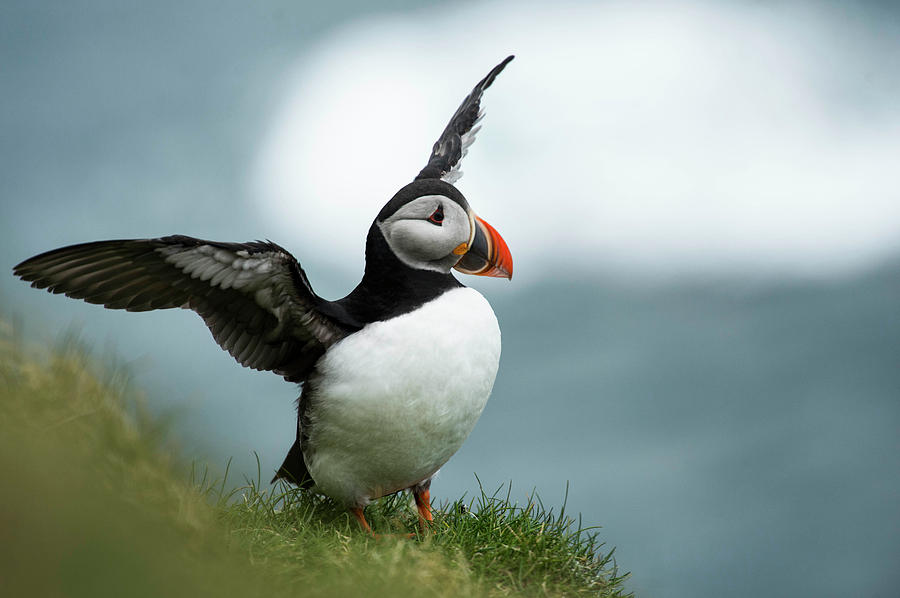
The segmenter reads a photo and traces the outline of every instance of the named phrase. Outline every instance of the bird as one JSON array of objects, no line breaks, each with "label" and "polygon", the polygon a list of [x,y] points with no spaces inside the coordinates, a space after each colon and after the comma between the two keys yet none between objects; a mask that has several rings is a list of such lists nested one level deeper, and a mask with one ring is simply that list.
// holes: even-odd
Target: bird
[{"label": "bird", "polygon": [[422,527],[433,521],[430,492],[432,478],[466,440],[489,399],[498,370],[501,347],[500,327],[489,303],[479,292],[463,285],[451,272],[511,279],[514,265],[508,245],[496,229],[478,216],[454,183],[461,177],[460,164],[480,128],[482,94],[515,56],[508,56],[481,79],[464,99],[433,146],[425,167],[381,208],[367,232],[364,273],[358,285],[342,299],[329,301],[316,294],[299,262],[286,249],[268,240],[239,243],[210,241],[182,235],[87,242],[45,252],[15,265],[14,274],[34,287],[111,308],[138,312],[179,307],[199,313],[218,345],[244,367],[274,372],[298,386],[296,438],[271,482],[280,479],[328,497],[351,512],[366,532],[373,533],[363,511],[375,498],[411,490]]}]

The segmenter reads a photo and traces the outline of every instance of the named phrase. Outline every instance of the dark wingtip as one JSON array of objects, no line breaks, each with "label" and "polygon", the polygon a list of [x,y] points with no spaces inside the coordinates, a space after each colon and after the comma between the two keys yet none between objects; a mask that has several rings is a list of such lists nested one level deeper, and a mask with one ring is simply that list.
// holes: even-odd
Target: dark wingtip
[{"label": "dark wingtip", "polygon": [[498,75],[503,71],[507,64],[515,58],[515,55],[510,55],[492,69],[479,85],[482,90],[487,89],[493,82]]},{"label": "dark wingtip", "polygon": [[510,55],[507,57],[496,66],[494,70],[498,73],[503,70],[508,63],[512,61],[515,57],[515,55]]},{"label": "dark wingtip", "polygon": [[514,59],[515,55],[510,55],[490,70],[488,74],[475,85],[471,92],[467,95],[434,145],[427,165],[420,171],[415,180],[441,178],[457,164],[462,156],[461,149],[461,136],[470,131],[479,118],[480,102],[483,92],[489,87],[510,61]]},{"label": "dark wingtip", "polygon": [[[39,277],[38,273],[31,269],[31,263],[34,258],[30,258],[23,261],[13,267],[12,271],[14,276],[24,281],[29,282],[35,281]],[[36,282],[31,285],[35,286]]]}]

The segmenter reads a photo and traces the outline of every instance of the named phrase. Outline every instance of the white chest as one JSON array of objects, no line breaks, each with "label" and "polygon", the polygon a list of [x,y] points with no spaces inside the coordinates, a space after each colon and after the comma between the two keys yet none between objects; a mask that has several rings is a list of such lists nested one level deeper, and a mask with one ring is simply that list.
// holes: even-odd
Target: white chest
[{"label": "white chest", "polygon": [[313,382],[308,414],[310,419],[308,448],[304,449],[308,468],[320,491],[348,504],[365,504],[368,500],[409,487],[431,477],[461,446],[481,414],[495,381],[500,355],[500,330],[488,302],[475,290],[463,288],[453,290],[412,312],[384,322],[373,323],[332,347],[317,365],[319,375]]}]

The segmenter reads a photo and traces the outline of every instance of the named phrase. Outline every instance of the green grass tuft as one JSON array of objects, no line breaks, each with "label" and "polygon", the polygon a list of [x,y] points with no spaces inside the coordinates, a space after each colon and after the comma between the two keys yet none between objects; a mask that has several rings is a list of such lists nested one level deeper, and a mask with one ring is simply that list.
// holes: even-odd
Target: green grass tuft
[{"label": "green grass tuft", "polygon": [[159,420],[149,416],[125,369],[99,366],[72,337],[38,357],[25,351],[9,327],[0,321],[0,535],[0,573],[5,595],[68,596],[354,596],[509,596],[623,596],[623,578],[593,530],[586,530],[564,513],[546,509],[536,496],[523,507],[510,503],[508,488],[437,506],[433,527],[421,534],[409,496],[402,494],[379,500],[367,509],[367,518],[383,537],[377,540],[360,531],[354,519],[328,500],[283,485],[263,486],[258,479],[233,490],[184,465]]}]

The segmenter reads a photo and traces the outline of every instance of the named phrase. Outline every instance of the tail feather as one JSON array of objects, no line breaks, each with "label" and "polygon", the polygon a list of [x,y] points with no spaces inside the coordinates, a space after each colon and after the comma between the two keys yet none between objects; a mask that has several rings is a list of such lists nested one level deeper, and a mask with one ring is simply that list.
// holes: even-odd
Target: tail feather
[{"label": "tail feather", "polygon": [[305,464],[300,444],[299,437],[294,443],[291,448],[280,467],[271,481],[273,483],[280,479],[283,479],[290,483],[294,484],[301,488],[306,488],[311,487],[314,483]]}]

